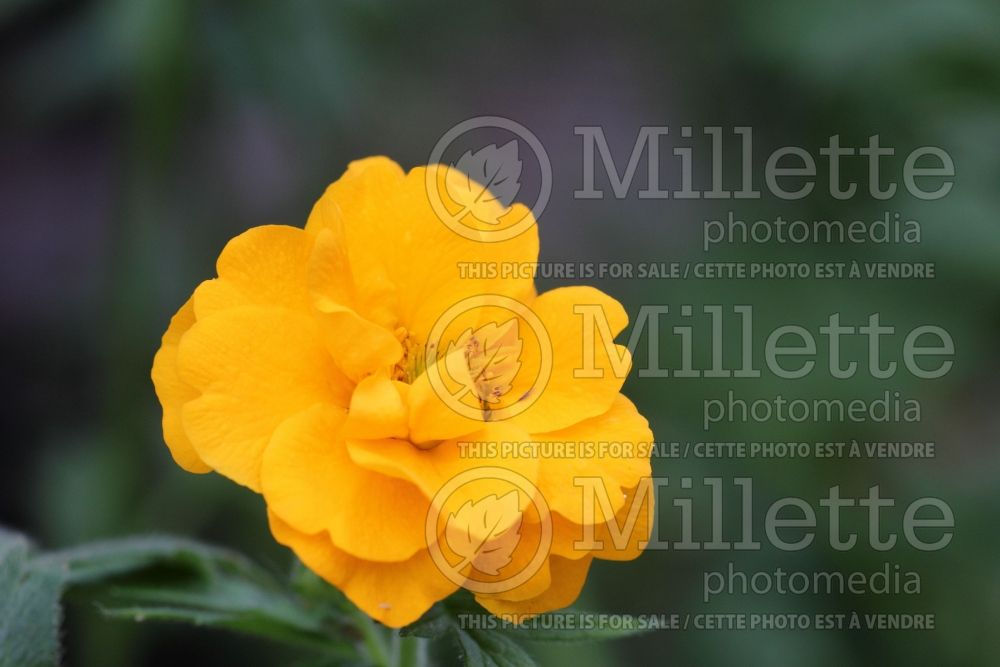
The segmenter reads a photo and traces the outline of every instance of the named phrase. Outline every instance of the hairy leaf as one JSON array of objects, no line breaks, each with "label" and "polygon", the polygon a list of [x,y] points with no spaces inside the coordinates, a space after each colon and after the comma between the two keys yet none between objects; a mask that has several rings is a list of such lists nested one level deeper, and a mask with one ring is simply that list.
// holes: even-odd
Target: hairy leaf
[{"label": "hairy leaf", "polygon": [[63,577],[58,569],[33,561],[29,542],[21,535],[0,529],[0,667],[41,667],[59,664],[59,628],[61,616],[59,601],[63,584]]}]

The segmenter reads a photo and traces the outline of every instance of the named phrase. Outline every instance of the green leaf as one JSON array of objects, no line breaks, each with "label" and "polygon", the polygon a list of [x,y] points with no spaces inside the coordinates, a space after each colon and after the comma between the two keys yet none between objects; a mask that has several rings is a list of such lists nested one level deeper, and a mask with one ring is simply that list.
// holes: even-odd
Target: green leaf
[{"label": "green leaf", "polygon": [[258,580],[271,580],[270,576],[243,556],[224,549],[204,545],[189,539],[160,536],[142,536],[95,542],[60,551],[49,552],[38,559],[50,562],[64,569],[69,584],[78,585],[102,581],[148,567],[172,563],[208,570],[218,567]]},{"label": "green leaf", "polygon": [[443,636],[451,631],[454,622],[443,603],[436,604],[418,620],[399,630],[400,636],[405,637],[411,636],[429,639],[435,639]]},{"label": "green leaf", "polygon": [[467,667],[530,667],[536,664],[529,654],[509,636],[497,630],[487,629],[466,629],[461,622],[462,616],[471,613],[486,614],[484,610],[474,603],[473,598],[464,591],[459,591],[447,600],[437,604],[416,622],[400,630],[400,635],[434,639],[450,634],[457,642],[461,652],[463,663]]},{"label": "green leaf", "polygon": [[[503,632],[520,639],[535,642],[565,642],[569,643],[620,639],[649,633],[655,628],[633,616],[617,615],[619,622],[615,628],[565,628],[555,627],[557,623],[546,623],[544,615],[536,617],[527,625],[516,626],[508,625],[503,627]],[[577,613],[567,609],[564,613]]]},{"label": "green leaf", "polygon": [[453,621],[443,613],[429,618],[425,617],[410,625],[400,630],[400,635],[404,637],[411,636],[432,639],[442,637],[452,629]]},{"label": "green leaf", "polygon": [[138,537],[100,542],[48,554],[38,560],[62,572],[77,593],[94,601],[102,612],[110,618],[186,622],[201,626],[219,627],[294,643],[306,644],[332,652],[353,653],[352,643],[344,628],[307,610],[297,598],[266,572],[239,554],[183,539],[166,537]]},{"label": "green leaf", "polygon": [[292,590],[300,596],[310,608],[317,608],[331,614],[339,615],[352,614],[357,609],[341,591],[327,582],[303,565],[299,560],[295,558],[289,578]]},{"label": "green leaf", "polygon": [[59,570],[32,561],[30,544],[23,536],[0,528],[0,667],[41,667],[59,664],[59,637],[60,611],[59,600],[62,589],[62,577]]},{"label": "green leaf", "polygon": [[465,664],[469,667],[531,667],[537,664],[531,656],[518,644],[510,638],[499,632],[480,630],[461,630],[456,627],[460,644],[464,654]]},{"label": "green leaf", "polygon": [[[518,625],[495,618],[496,623],[488,623],[473,627],[463,621],[472,615],[481,616],[488,614],[467,591],[458,591],[447,599],[437,604],[416,622],[400,630],[400,635],[434,639],[450,634],[458,641],[466,666],[478,666],[535,664],[520,645],[520,641],[562,643],[613,640],[644,634],[656,628],[633,616],[619,615],[614,628],[564,628],[554,621],[547,621],[547,615],[536,616],[528,624]],[[560,613],[580,615],[578,611],[567,609]]]}]

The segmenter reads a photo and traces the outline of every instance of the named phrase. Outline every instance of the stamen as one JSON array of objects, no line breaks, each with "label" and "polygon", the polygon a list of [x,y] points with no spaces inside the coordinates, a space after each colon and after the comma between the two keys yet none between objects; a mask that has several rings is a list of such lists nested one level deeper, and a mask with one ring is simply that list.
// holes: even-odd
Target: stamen
[{"label": "stamen", "polygon": [[424,347],[411,335],[405,327],[398,327],[393,334],[403,347],[403,355],[399,362],[395,365],[392,371],[392,379],[411,384],[425,369]]}]

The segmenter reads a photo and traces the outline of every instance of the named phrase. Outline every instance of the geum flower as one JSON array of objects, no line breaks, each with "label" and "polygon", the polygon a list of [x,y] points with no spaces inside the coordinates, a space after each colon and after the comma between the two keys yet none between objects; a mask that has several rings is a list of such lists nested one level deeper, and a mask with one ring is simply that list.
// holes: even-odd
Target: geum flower
[{"label": "geum flower", "polygon": [[[439,509],[447,519],[492,523],[482,529],[501,546],[459,564],[463,576],[489,579],[504,566],[523,565],[546,520],[552,529],[538,568],[510,590],[476,592],[477,601],[494,614],[533,614],[565,607],[577,598],[593,558],[622,560],[636,557],[649,530],[652,497],[646,499],[627,544],[581,545],[586,524],[606,539],[611,521],[623,522],[640,481],[650,470],[641,448],[626,456],[597,448],[575,450],[574,456],[499,456],[496,449],[465,447],[462,443],[648,443],[652,438],[647,422],[619,391],[624,378],[614,372],[609,354],[628,355],[622,346],[608,350],[599,336],[586,338],[575,304],[600,305],[616,336],[628,323],[624,310],[614,299],[591,287],[565,287],[537,295],[531,278],[498,278],[488,270],[460,278],[460,264],[535,263],[538,255],[537,225],[503,242],[488,242],[482,211],[468,218],[483,229],[483,240],[456,233],[440,220],[429,200],[426,182],[453,183],[464,175],[441,165],[406,172],[388,158],[372,158],[354,162],[317,202],[304,229],[285,226],[255,227],[230,241],[217,261],[218,277],[202,283],[172,319],[153,364],[152,378],[163,409],[163,435],[177,464],[193,473],[217,472],[264,496],[273,536],[372,617],[395,628],[409,623],[460,586],[433,558],[455,526],[424,530],[436,494],[465,471],[498,467],[531,482],[550,513],[525,511],[528,503],[500,480],[484,479],[477,493],[458,493]],[[610,491],[612,517],[601,509],[588,513],[577,477],[597,477]],[[448,326],[436,349],[428,339],[443,313],[460,303],[473,303]],[[521,204],[510,207],[477,198],[476,207],[494,206],[498,223],[531,214]],[[462,411],[434,385],[438,376],[448,388],[466,384]],[[602,377],[573,377],[588,353]],[[524,316],[494,306],[496,302],[525,304]],[[550,369],[544,387],[530,384],[546,365]],[[482,542],[467,525],[464,539]]]}]

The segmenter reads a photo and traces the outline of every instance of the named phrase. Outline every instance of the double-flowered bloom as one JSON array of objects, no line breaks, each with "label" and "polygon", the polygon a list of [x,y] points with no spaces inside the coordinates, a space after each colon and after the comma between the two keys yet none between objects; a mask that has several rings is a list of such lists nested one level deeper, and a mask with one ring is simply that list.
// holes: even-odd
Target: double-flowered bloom
[{"label": "double-flowered bloom", "polygon": [[[590,287],[568,287],[537,294],[531,277],[501,277],[492,270],[460,275],[459,266],[536,263],[539,249],[536,224],[511,239],[490,243],[485,222],[482,239],[450,230],[429,202],[427,183],[462,178],[455,170],[437,165],[405,172],[387,158],[357,161],[321,196],[304,227],[258,226],[231,240],[217,261],[218,277],[202,283],[169,323],[151,373],[163,410],[164,437],[177,464],[194,473],[217,472],[264,496],[273,536],[375,619],[395,628],[410,622],[461,585],[439,562],[454,525],[426,520],[432,510],[473,523],[492,517],[479,538],[465,531],[474,546],[506,533],[527,546],[543,521],[550,531],[538,566],[511,589],[470,586],[483,606],[495,614],[532,614],[567,606],[578,596],[593,558],[634,559],[649,532],[648,507],[643,508],[627,543],[584,544],[585,526],[596,524],[596,537],[608,536],[607,511],[589,511],[578,477],[599,478],[609,492],[610,510],[624,520],[641,479],[649,475],[648,451],[640,447],[628,455],[598,447],[574,449],[574,456],[556,455],[544,443],[651,442],[648,423],[619,391],[624,378],[611,356],[627,357],[627,351],[584,332],[586,320],[574,306],[600,307],[616,336],[628,323],[624,310],[614,299]],[[440,508],[435,499],[450,480],[477,469],[508,470],[544,498],[545,512],[524,512],[525,502],[495,479],[492,510],[461,494]],[[499,539],[501,558],[465,559],[457,568],[471,583],[477,565],[487,579],[503,565],[517,566],[537,554],[519,556],[509,540]],[[533,443],[540,455],[504,457],[483,443]],[[476,206],[496,206],[496,218],[531,215],[523,206],[477,201]],[[515,502],[504,519],[503,498]],[[496,304],[523,304],[523,313]]]}]

